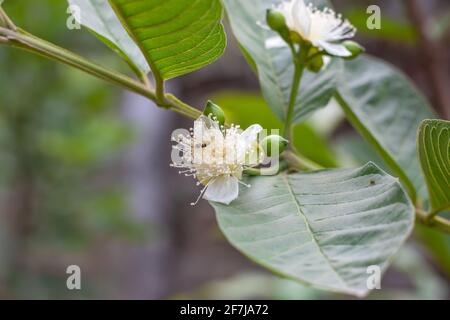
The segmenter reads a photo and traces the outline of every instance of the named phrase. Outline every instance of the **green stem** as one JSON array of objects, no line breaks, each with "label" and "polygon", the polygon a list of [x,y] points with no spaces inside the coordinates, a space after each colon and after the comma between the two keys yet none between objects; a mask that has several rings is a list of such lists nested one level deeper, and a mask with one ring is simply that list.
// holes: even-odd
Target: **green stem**
[{"label": "green stem", "polygon": [[440,208],[435,209],[431,211],[427,214],[427,221],[430,221],[436,216],[440,213],[446,211],[450,209],[450,207],[449,205],[445,205]]},{"label": "green stem", "polygon": [[283,130],[282,133],[284,137],[288,140],[290,140],[291,136],[293,117],[296,101],[302,77],[305,67],[307,58],[307,54],[309,50],[308,46],[304,44],[300,44],[299,51],[297,51],[293,44],[289,44],[292,55],[295,68],[294,73],[290,95],[288,108]]},{"label": "green stem", "polygon": [[16,30],[16,26],[15,25],[10,19],[7,14],[6,14],[1,6],[0,7],[0,26],[3,26],[14,31]]},{"label": "green stem", "polygon": [[433,228],[438,229],[443,232],[450,234],[450,221],[444,218],[439,216],[435,216],[430,219],[428,213],[423,210],[420,208],[416,208],[416,215],[420,222],[428,226]]},{"label": "green stem", "polygon": [[152,90],[152,86],[150,81],[148,75],[143,72],[142,72],[139,70],[135,70],[135,74],[137,75],[140,80],[142,84],[144,84],[147,89]]},{"label": "green stem", "polygon": [[251,176],[271,176],[276,175],[281,172],[287,169],[288,165],[287,161],[283,160],[281,160],[278,165],[273,167],[267,168],[249,168],[244,170],[244,174]]},{"label": "green stem", "polygon": [[304,155],[297,154],[290,150],[286,150],[282,155],[282,158],[286,160],[291,166],[293,168],[300,170],[305,170],[314,171],[323,169],[325,168],[316,163],[308,158],[303,156]]},{"label": "green stem", "polygon": [[142,83],[132,78],[101,66],[89,61],[82,57],[72,52],[29,34],[21,29],[15,31],[0,27],[0,37],[7,39],[7,44],[38,54],[47,58],[61,62],[90,74],[98,78],[127,89],[145,97],[153,101],[159,106],[169,109],[194,119],[198,118],[201,114],[200,111],[176,99],[163,99],[163,102],[157,98],[157,94],[148,85],[148,83]]},{"label": "green stem", "polygon": [[165,87],[164,80],[156,73],[154,73],[154,78],[156,86],[156,100],[159,105],[163,106],[166,104],[165,95]]},{"label": "green stem", "polygon": [[196,119],[201,116],[201,111],[197,110],[199,109],[194,108],[180,100],[178,98],[171,94],[166,94],[165,96],[165,100],[166,106],[170,109],[175,111],[183,115],[193,119]]},{"label": "green stem", "polygon": [[291,130],[294,110],[296,102],[297,95],[299,90],[302,76],[303,75],[304,67],[298,60],[295,56],[294,59],[295,63],[295,70],[292,85],[290,96],[289,104],[288,108],[285,122],[283,130],[283,136],[289,141],[291,137]]}]

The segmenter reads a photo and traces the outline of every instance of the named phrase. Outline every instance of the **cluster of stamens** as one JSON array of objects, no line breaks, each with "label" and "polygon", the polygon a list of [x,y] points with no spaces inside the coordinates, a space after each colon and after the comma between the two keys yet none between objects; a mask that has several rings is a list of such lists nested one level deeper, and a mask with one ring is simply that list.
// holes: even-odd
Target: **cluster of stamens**
[{"label": "cluster of stamens", "polygon": [[338,41],[340,40],[354,37],[356,33],[356,29],[347,19],[343,19],[342,15],[336,13],[331,9],[327,7],[319,9],[311,4],[310,2],[307,6],[311,19],[311,28],[309,37],[312,38],[318,37],[326,35],[327,41]]},{"label": "cluster of stamens", "polygon": [[[204,126],[202,122],[189,129],[189,133],[179,134],[171,140],[177,143],[173,148],[179,156],[177,159],[172,159],[171,167],[184,168],[178,173],[198,179],[197,185],[202,185],[204,186],[197,201],[190,204],[195,205],[204,193],[209,183],[218,177],[225,176],[233,176],[238,179],[242,179],[242,174],[245,169],[259,164],[263,156],[263,152],[258,153],[258,147],[253,148],[244,144],[241,140],[241,135],[242,131],[239,125],[232,125],[227,128],[217,122],[217,118],[207,117],[208,126]],[[238,181],[242,184],[249,186],[240,181]]]}]

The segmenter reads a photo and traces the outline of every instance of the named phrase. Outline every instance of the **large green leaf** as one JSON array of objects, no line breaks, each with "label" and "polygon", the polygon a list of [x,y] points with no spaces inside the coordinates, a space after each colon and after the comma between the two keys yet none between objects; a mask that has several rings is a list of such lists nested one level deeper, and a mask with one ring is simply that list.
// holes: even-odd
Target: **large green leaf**
[{"label": "large green leaf", "polygon": [[357,169],[344,169],[289,175],[285,174],[269,177],[256,177],[251,179],[251,188],[242,188],[240,197],[229,206],[213,203],[221,230],[232,244],[250,258],[260,264],[281,275],[324,289],[362,296],[368,293],[366,282],[368,277],[367,266],[378,265],[383,271],[387,268],[390,259],[406,239],[412,229],[414,218],[414,211],[409,199],[396,179],[386,174],[373,164],[369,163],[365,166]]},{"label": "large green leaf", "polygon": [[221,20],[223,11],[220,0],[109,0],[124,26],[143,52],[155,76],[163,80],[173,78],[194,71],[211,63],[222,55],[226,46],[226,38]]},{"label": "large green leaf", "polygon": [[419,128],[417,145],[418,149],[418,153],[428,188],[430,201],[433,211],[437,212],[450,209],[450,122],[442,120],[424,120]]},{"label": "large green leaf", "polygon": [[269,177],[255,177],[250,180],[251,188],[241,187],[239,198],[229,206],[213,203],[221,229],[229,241],[238,249],[253,260],[279,274],[321,288],[361,296],[368,293],[366,282],[368,277],[367,266],[377,265],[384,271],[388,266],[390,259],[406,239],[413,227],[414,215],[413,206],[397,180],[382,171],[372,163],[357,169],[342,169],[290,175],[285,174]]},{"label": "large green leaf", "polygon": [[146,61],[144,56],[139,47],[135,44],[121,24],[107,0],[68,0],[69,4],[77,6],[80,10],[80,20],[79,22],[91,31],[102,41],[114,50],[118,52],[132,67],[146,74],[150,71],[149,65]]},{"label": "large green leaf", "polygon": [[[268,49],[267,41],[278,35],[262,26],[265,22],[266,10],[281,1],[275,0],[223,0],[233,32],[248,58],[256,68],[264,97],[273,111],[281,120],[285,119],[288,107],[294,68],[290,49],[286,46]],[[294,114],[294,121],[298,122],[305,118],[316,109],[326,106],[334,91],[337,79],[336,75],[342,67],[342,62],[337,60],[332,62],[325,71],[315,74],[305,72],[302,81],[302,85],[297,98],[296,108]],[[314,0],[315,4],[324,4],[325,1]]]},{"label": "large green leaf", "polygon": [[404,75],[393,67],[377,59],[364,56],[346,63],[345,72],[340,77],[337,99],[346,113],[347,117],[360,132],[377,150],[392,170],[402,181],[413,199],[415,199],[416,190],[422,199],[427,199],[426,185],[416,155],[416,133],[421,121],[428,118],[435,118],[426,100]]}]

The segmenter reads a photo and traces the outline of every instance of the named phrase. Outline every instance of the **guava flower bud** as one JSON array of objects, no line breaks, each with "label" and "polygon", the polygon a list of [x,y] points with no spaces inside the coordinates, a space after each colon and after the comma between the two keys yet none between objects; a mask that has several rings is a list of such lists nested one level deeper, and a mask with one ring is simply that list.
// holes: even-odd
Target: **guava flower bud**
[{"label": "guava flower bud", "polygon": [[266,15],[267,23],[270,28],[275,31],[279,32],[287,28],[285,18],[283,14],[277,10],[272,9],[268,9]]},{"label": "guava flower bud", "polygon": [[208,101],[205,108],[203,112],[204,115],[208,117],[211,116],[213,120],[217,121],[220,125],[224,125],[225,121],[225,116],[224,112],[219,106],[215,104],[211,101]]},{"label": "guava flower bud", "polygon": [[306,66],[309,71],[317,73],[318,72],[324,67],[325,63],[324,58],[325,60],[324,54],[326,53],[321,52],[319,49],[315,48],[311,48],[309,52],[309,57],[308,55],[307,61],[308,61]]},{"label": "guava flower bud", "polygon": [[287,43],[292,43],[291,33],[288,28],[286,24],[286,20],[284,16],[280,11],[273,9],[268,9],[267,11],[266,18],[268,26],[274,31],[278,33],[283,40]]},{"label": "guava flower bud", "polygon": [[278,135],[269,135],[262,140],[260,144],[261,149],[263,150],[268,157],[270,157],[273,155],[272,151],[276,151],[279,155],[280,154],[285,150],[289,142],[289,141]]},{"label": "guava flower bud", "polygon": [[348,57],[345,58],[349,59],[353,59],[357,57],[366,50],[363,47],[355,41],[347,40],[348,41],[344,41],[343,44],[346,48],[352,55]]}]

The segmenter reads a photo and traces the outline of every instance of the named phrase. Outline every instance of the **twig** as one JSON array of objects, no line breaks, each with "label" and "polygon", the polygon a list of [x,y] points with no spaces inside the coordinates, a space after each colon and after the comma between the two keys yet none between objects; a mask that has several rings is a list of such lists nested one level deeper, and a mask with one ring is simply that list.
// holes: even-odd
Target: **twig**
[{"label": "twig", "polygon": [[83,57],[70,51],[32,35],[20,29],[14,31],[0,27],[0,37],[8,39],[6,44],[32,52],[53,60],[61,62],[65,64],[83,71],[103,80],[107,81],[141,95],[153,101],[159,106],[176,112],[194,119],[201,115],[200,111],[177,99],[170,99],[167,94],[162,105],[157,97],[155,92],[143,78],[140,79],[142,82],[136,80],[132,78],[89,61]]},{"label": "twig", "polygon": [[287,150],[282,154],[282,158],[287,161],[287,162],[292,168],[300,170],[307,170],[311,171],[324,169],[323,167],[302,155],[291,150]]},{"label": "twig", "polygon": [[425,211],[420,208],[416,208],[416,215],[419,221],[424,225],[438,229],[443,232],[450,234],[450,221],[444,218],[439,216],[435,216],[431,219],[429,219],[429,215]]}]

